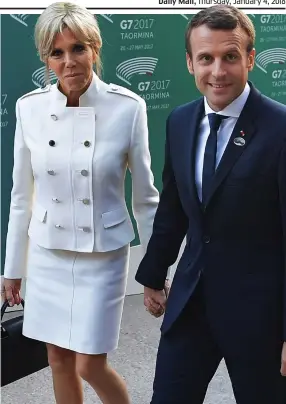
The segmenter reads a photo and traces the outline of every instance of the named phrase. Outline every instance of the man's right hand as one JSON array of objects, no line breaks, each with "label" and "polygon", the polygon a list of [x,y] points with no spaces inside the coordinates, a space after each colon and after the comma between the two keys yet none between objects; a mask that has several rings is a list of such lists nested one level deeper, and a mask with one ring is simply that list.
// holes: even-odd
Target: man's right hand
[{"label": "man's right hand", "polygon": [[13,307],[16,303],[17,305],[21,303],[21,298],[20,293],[21,283],[22,279],[10,279],[4,278],[4,279],[1,290],[1,296],[3,300],[8,300],[9,306]]},{"label": "man's right hand", "polygon": [[166,304],[167,298],[165,290],[157,290],[146,287],[144,287],[144,304],[149,312],[156,317],[160,317],[165,311]]}]

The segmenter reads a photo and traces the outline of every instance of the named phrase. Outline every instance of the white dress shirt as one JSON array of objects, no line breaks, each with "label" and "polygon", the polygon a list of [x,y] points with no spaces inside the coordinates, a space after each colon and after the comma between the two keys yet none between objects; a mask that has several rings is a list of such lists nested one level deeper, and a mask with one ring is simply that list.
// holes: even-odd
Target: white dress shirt
[{"label": "white dress shirt", "polygon": [[205,115],[200,124],[196,150],[196,157],[195,178],[199,199],[202,200],[202,179],[204,155],[206,144],[210,131],[210,127],[208,117],[208,113],[217,113],[222,115],[229,116],[229,118],[223,120],[218,131],[216,162],[216,169],[220,161],[228,143],[234,128],[248,97],[250,90],[248,83],[247,82],[244,90],[239,97],[238,97],[230,104],[222,110],[217,112],[213,111],[208,104],[206,98],[204,98],[205,111]]}]

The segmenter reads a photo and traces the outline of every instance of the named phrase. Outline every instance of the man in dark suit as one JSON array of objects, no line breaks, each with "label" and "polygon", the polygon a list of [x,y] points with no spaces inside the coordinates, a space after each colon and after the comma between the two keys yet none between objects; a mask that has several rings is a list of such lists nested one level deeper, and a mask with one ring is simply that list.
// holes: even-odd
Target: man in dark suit
[{"label": "man in dark suit", "polygon": [[[187,66],[204,98],[178,107],[168,117],[166,135],[166,152],[163,176],[163,188],[148,248],[136,274],[136,280],[145,286],[144,302],[150,312],[158,317],[165,310],[157,361],[152,404],[202,404],[209,384],[222,358],[224,358],[231,380],[237,404],[286,404],[286,392],[286,271],[286,107],[262,95],[248,80],[248,73],[253,69],[255,56],[254,44],[255,32],[251,20],[235,7],[215,6],[199,12],[189,23],[186,33]],[[186,245],[175,274],[165,309],[166,297],[163,292],[168,267],[176,261],[181,244],[186,235]]]}]

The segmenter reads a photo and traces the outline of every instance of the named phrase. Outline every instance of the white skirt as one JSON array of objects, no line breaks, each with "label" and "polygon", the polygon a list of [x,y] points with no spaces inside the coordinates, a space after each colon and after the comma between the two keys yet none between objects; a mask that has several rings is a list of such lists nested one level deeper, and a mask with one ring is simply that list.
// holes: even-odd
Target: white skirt
[{"label": "white skirt", "polygon": [[107,353],[117,348],[125,294],[126,289],[130,249],[129,245],[114,251],[108,252],[79,253],[70,251],[58,250],[50,250],[39,246],[30,240],[27,265],[27,277],[24,314],[23,334],[27,337],[59,346],[79,353],[90,354],[96,354]]}]

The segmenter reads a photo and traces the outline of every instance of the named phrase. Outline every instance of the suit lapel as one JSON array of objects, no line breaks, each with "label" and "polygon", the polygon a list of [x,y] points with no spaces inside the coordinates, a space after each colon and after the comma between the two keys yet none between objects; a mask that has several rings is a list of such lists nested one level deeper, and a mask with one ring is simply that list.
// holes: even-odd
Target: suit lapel
[{"label": "suit lapel", "polygon": [[[229,141],[221,160],[217,168],[213,183],[208,197],[206,202],[206,206],[209,204],[211,199],[219,186],[225,178],[227,176],[237,160],[248,146],[256,130],[254,122],[259,108],[260,94],[251,84],[251,90],[249,96],[240,116],[238,119]],[[245,145],[238,145],[237,138],[243,138]]]},{"label": "suit lapel", "polygon": [[184,130],[186,131],[185,136],[187,140],[186,144],[187,160],[188,163],[187,168],[187,172],[189,177],[190,191],[192,200],[199,210],[201,207],[201,203],[199,199],[195,179],[196,155],[197,138],[199,133],[199,128],[204,112],[204,104],[203,99],[200,99],[193,112],[194,113],[190,113],[188,120],[188,124],[186,125]]}]

